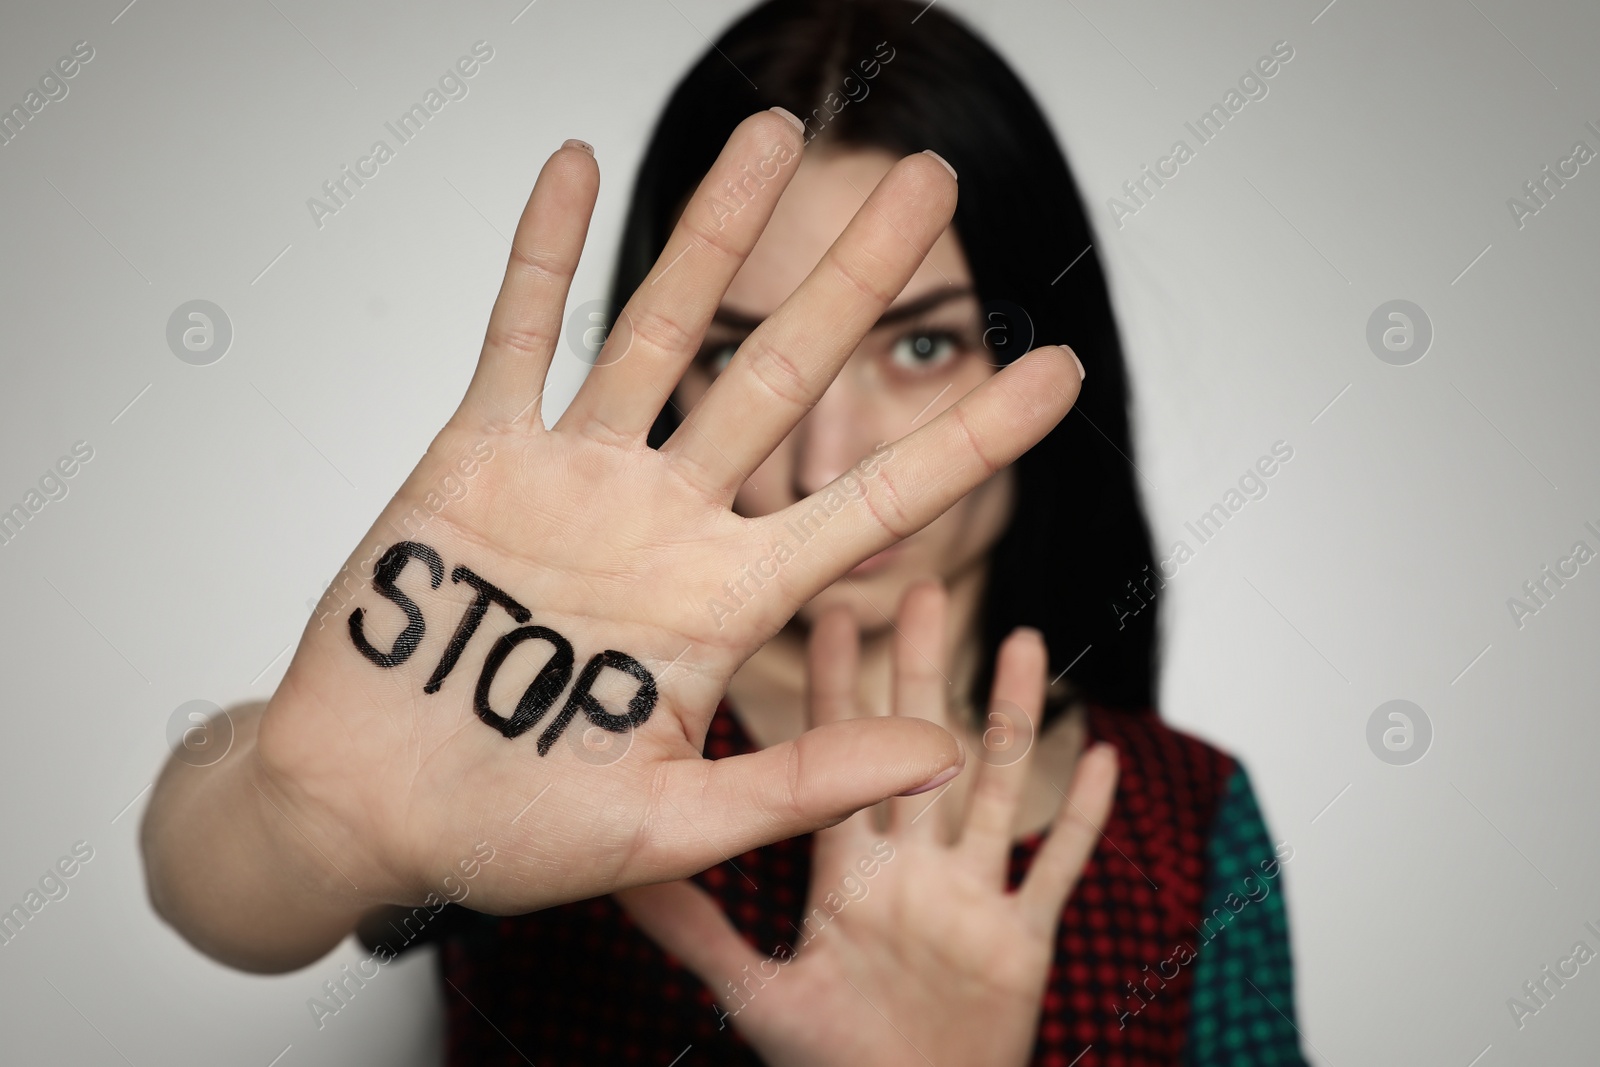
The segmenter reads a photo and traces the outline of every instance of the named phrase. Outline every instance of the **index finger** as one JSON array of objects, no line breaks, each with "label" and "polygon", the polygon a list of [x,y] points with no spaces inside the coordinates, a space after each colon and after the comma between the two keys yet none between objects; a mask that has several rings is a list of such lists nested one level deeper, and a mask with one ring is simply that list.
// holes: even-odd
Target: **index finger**
[{"label": "index finger", "polygon": [[[783,510],[754,520],[772,530],[819,527],[805,551],[788,564],[785,573],[789,595],[803,604],[868,557],[919,530],[1039,441],[1064,417],[1078,397],[1083,381],[1075,355],[1064,345],[1034,349],[988,379],[929,422],[886,448],[877,450],[821,490]],[[826,521],[818,523],[814,515],[822,512]]]},{"label": "index finger", "polygon": [[[859,634],[854,618],[848,609],[840,607],[824,612],[814,624],[807,645],[807,676],[806,697],[807,729],[856,718],[858,701]],[[874,832],[873,810],[866,807],[834,826],[817,831],[815,835],[818,852],[817,861],[820,867],[827,849],[862,840]]]}]

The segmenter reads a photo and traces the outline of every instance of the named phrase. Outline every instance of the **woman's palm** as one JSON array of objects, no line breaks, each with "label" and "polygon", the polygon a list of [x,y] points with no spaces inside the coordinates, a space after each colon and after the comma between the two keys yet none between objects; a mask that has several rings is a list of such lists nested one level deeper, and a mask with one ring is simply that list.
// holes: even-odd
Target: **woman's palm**
[{"label": "woman's palm", "polygon": [[[1030,767],[1031,752],[1004,766],[982,763],[964,810],[956,821],[943,794],[891,800],[887,828],[879,832],[867,811],[816,834],[809,898],[790,952],[764,958],[740,936],[706,892],[688,881],[624,891],[618,899],[649,936],[680,958],[711,988],[725,1015],[772,1067],[818,1067],[846,1064],[1018,1067],[1031,1057],[1061,909],[1095,845],[1110,808],[1118,771],[1115,752],[1099,744],[1081,756],[1054,826],[1015,892],[1007,883],[1013,825]],[[897,620],[894,686],[895,718],[922,716],[947,724],[943,598],[936,586],[921,585],[907,593]],[[835,723],[855,715],[855,637],[847,618],[834,613],[820,621],[810,646],[811,715],[814,722]],[[1030,738],[1042,712],[1046,655],[1037,634],[1017,634],[1002,646],[993,695],[996,705],[1026,712]],[[952,840],[946,820],[961,824]]]},{"label": "woman's palm", "polygon": [[[713,222],[691,202],[650,278],[628,304],[578,395],[554,428],[542,425],[539,400],[598,183],[593,157],[571,147],[551,157],[525,210],[476,373],[460,407],[346,566],[361,582],[349,602],[325,600],[262,719],[258,747],[268,797],[365,901],[414,902],[484,841],[497,855],[474,883],[474,908],[509,913],[689,873],[759,844],[813,829],[941,773],[961,758],[951,738],[924,722],[843,723],[748,757],[711,763],[698,757],[709,719],[733,671],[805,602],[859,561],[925,524],[1048,431],[1077,395],[1072,355],[1055,348],[1031,354],[879,457],[868,476],[776,515],[746,519],[730,511],[734,491],[825,389],[861,336],[904,284],[954,211],[954,181],[926,155],[900,161],[802,287],[759,328],[662,450],[650,449],[644,437],[694,352],[722,293],[759,235],[792,168],[735,218]],[[706,180],[709,189],[752,160],[801,150],[798,131],[766,112],[741,124]],[[805,514],[819,532],[773,574],[730,592],[748,561],[766,558],[781,526]],[[452,475],[468,489],[441,509],[429,504]],[[819,341],[819,314],[837,326]]]},{"label": "woman's palm", "polygon": [[[952,863],[948,846],[936,843],[901,843],[860,901],[850,901],[792,965],[794,986],[786,1003],[781,994],[767,1006],[752,998],[750,1025],[766,1031],[765,1045],[806,1050],[793,1064],[846,1063],[1026,1063],[1054,944],[1015,899],[998,892],[989,873]],[[918,1026],[908,1020],[923,1020],[944,1025]],[[811,1057],[813,1047],[827,1050],[825,1056]]]}]

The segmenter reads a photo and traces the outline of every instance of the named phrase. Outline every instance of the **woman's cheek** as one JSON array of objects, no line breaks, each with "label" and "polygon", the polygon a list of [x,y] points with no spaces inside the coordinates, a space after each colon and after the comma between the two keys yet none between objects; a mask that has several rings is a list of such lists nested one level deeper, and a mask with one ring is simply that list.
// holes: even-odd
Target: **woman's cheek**
[{"label": "woman's cheek", "polygon": [[738,514],[751,518],[773,513],[794,502],[786,498],[782,489],[792,483],[786,470],[788,441],[785,441],[756,468],[736,492],[732,509]]},{"label": "woman's cheek", "polygon": [[975,559],[988,554],[1006,530],[1014,509],[1015,493],[1015,471],[1007,467],[971,491],[927,529],[930,534],[938,530],[937,560],[929,563],[948,579],[964,569]]}]

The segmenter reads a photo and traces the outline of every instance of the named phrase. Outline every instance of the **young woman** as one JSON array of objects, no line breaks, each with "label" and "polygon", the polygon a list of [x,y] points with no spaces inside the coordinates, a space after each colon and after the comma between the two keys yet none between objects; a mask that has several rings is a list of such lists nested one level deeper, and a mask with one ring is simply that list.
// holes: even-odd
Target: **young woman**
[{"label": "young woman", "polygon": [[[314,960],[357,925],[379,960],[426,940],[440,945],[452,1063],[1299,1064],[1280,864],[1238,763],[1155,718],[1151,545],[1130,468],[1126,377],[1105,283],[1069,169],[1033,99],[994,51],[940,9],[896,0],[773,0],[730,27],[677,88],[658,123],[635,187],[613,290],[614,326],[584,387],[553,429],[539,426],[537,383],[549,361],[597,178],[583,146],[558,151],[535,186],[473,383],[459,411],[353,557],[354,606],[326,601],[268,707],[237,712],[235,753],[214,768],[168,767],[146,818],[145,846],[155,904],[196,945],[243,968],[278,970]],[[471,491],[413,539],[387,533],[470,451],[482,465]]]},{"label": "young woman", "polygon": [[[1007,652],[1016,658],[1011,704],[1028,704],[1028,681],[1053,679],[1041,734],[1007,786],[981,784],[990,764],[957,778],[926,819],[911,823],[927,797],[898,802],[885,827],[893,859],[876,864],[870,818],[727,860],[689,883],[498,920],[462,912],[438,926],[453,1062],[594,1063],[708,1063],[1299,1064],[1279,854],[1267,838],[1243,769],[1226,755],[1164,726],[1153,715],[1156,622],[1148,576],[1155,563],[1131,468],[1126,376],[1103,274],[1069,168],[1033,99],[995,52],[940,9],[910,2],[776,2],[752,10],[711,47],[667,100],[636,179],[614,283],[613,308],[647,280],[677,220],[698,211],[720,224],[769,191],[777,160],[697,194],[727,131],[756,108],[779,105],[802,117],[807,145],[766,230],[726,292],[698,353],[654,427],[653,443],[665,443],[812,269],[898,157],[931,148],[960,175],[954,220],[806,417],[740,487],[734,509],[745,515],[780,514],[993,376],[1036,341],[1069,340],[1089,374],[1074,411],[1031,450],[923,529],[820,593],[736,672],[706,742],[712,758],[757,751],[797,736],[805,724],[806,633],[824,645],[811,688],[859,690],[868,711],[935,715],[982,755],[1010,724],[981,709]],[[1110,817],[1069,902],[1041,924],[1015,910],[1079,753],[1098,740],[1115,745],[1122,770]],[[706,610],[730,617],[780,565],[771,551],[754,556]],[[1004,861],[998,870],[981,811],[971,785],[1009,798]],[[849,687],[850,624],[818,630],[837,610],[864,633],[860,685]],[[929,575],[948,585],[948,601],[915,583]],[[1020,625],[1037,633],[1003,642]]]}]

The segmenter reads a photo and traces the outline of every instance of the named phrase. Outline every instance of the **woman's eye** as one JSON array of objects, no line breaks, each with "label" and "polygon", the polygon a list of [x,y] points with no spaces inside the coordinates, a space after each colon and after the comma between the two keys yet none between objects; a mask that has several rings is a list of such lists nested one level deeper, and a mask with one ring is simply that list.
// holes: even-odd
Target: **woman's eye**
[{"label": "woman's eye", "polygon": [[939,366],[949,361],[956,349],[956,341],[952,335],[939,331],[924,331],[905,335],[896,341],[891,352],[891,360],[897,367],[918,370]]},{"label": "woman's eye", "polygon": [[708,347],[701,358],[702,365],[708,374],[714,377],[720,374],[729,364],[737,351],[738,345],[733,343],[727,343],[721,345]]}]

